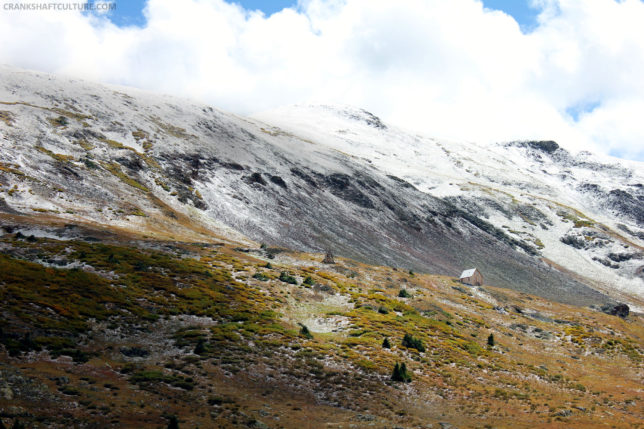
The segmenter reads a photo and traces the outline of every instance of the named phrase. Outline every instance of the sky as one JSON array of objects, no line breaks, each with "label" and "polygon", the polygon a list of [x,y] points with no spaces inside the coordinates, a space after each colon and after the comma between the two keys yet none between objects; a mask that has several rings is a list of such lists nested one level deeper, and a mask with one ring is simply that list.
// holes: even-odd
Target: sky
[{"label": "sky", "polygon": [[644,162],[644,0],[363,0],[233,1],[213,0],[115,0],[115,11],[91,13],[67,10],[11,11],[10,6],[18,2],[64,3],[68,0],[0,0],[0,63],[33,70],[69,75],[103,83],[124,85],[194,99],[244,116],[290,104],[347,104],[364,108],[393,124],[434,137],[484,143],[528,139],[553,139],[572,152],[587,150]]}]

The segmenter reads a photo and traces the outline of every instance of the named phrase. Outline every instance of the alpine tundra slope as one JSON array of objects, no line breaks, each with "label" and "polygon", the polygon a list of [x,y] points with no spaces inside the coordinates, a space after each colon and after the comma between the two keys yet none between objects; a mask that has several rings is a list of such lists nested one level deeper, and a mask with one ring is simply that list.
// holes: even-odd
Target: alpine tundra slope
[{"label": "alpine tundra slope", "polygon": [[[438,140],[401,130],[358,108],[330,106],[292,106],[247,118],[226,113],[198,103],[124,88],[103,86],[66,78],[2,67],[0,71],[0,149],[2,153],[0,209],[11,212],[54,215],[65,219],[126,228],[148,228],[152,233],[174,227],[177,236],[189,230],[214,231],[241,241],[252,240],[304,251],[332,250],[337,254],[370,263],[396,266],[454,276],[463,268],[478,267],[489,283],[576,305],[604,304],[612,300],[627,302],[635,311],[644,308],[644,164],[584,153],[574,155],[550,141],[513,142],[488,145]],[[178,212],[184,221],[174,222]]]},{"label": "alpine tundra slope", "polygon": [[[402,130],[361,109],[335,106],[296,106],[243,118],[197,102],[0,66],[0,427],[61,428],[327,428],[639,428],[644,420],[641,403],[644,354],[643,164],[588,154],[571,154],[550,140],[485,145],[437,140]],[[474,267],[485,277],[483,286],[460,284],[458,274]],[[327,250],[335,255],[334,263],[322,261]]]}]

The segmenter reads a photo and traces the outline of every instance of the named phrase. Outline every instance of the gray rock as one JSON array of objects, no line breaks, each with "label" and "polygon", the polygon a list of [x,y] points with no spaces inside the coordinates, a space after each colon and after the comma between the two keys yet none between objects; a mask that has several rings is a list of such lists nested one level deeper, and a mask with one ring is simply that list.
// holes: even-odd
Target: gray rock
[{"label": "gray rock", "polygon": [[255,420],[250,426],[251,428],[258,429],[270,429],[268,425],[259,420]]},{"label": "gray rock", "polygon": [[605,313],[611,315],[617,316],[622,318],[626,318],[630,313],[630,309],[628,305],[621,303],[615,305],[609,304],[602,306],[601,310]]},{"label": "gray rock", "polygon": [[9,401],[13,400],[14,396],[14,394],[12,390],[9,386],[2,386],[4,387],[0,388],[0,395],[5,399]]},{"label": "gray rock", "polygon": [[370,414],[358,414],[356,417],[357,420],[362,421],[373,421],[375,420],[375,416]]}]

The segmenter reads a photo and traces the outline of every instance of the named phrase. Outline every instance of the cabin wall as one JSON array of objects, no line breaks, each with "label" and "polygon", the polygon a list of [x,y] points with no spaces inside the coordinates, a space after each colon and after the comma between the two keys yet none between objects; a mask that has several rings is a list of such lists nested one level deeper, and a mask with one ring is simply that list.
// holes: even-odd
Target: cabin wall
[{"label": "cabin wall", "polygon": [[483,283],[483,277],[477,270],[471,278],[472,284],[477,286],[481,286]]},{"label": "cabin wall", "polygon": [[483,276],[477,270],[472,276],[460,279],[461,283],[462,283],[473,286],[479,286],[483,285]]}]

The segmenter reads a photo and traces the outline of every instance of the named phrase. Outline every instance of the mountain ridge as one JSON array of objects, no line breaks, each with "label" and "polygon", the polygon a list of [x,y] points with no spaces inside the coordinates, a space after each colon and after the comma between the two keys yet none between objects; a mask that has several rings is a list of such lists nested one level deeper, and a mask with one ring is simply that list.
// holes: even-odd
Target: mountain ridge
[{"label": "mountain ridge", "polygon": [[[625,166],[603,164],[587,154],[578,162],[562,149],[549,144],[546,149],[519,143],[486,148],[436,140],[403,132],[362,109],[320,106],[299,112],[297,121],[281,110],[271,124],[224,113],[197,103],[135,91],[133,96],[112,88],[4,68],[2,81],[3,141],[4,204],[12,211],[54,213],[62,217],[129,227],[172,223],[176,211],[189,223],[197,223],[243,242],[245,237],[308,252],[332,248],[336,253],[368,262],[454,275],[467,266],[479,266],[492,283],[580,305],[602,304],[605,293],[641,309],[643,280],[635,274],[642,263],[638,199],[644,198],[638,187],[605,192],[607,200],[596,205],[602,207],[627,192],[621,216],[608,217],[583,199],[586,192],[602,192],[590,186],[577,193],[550,195],[558,176],[576,185],[567,169],[574,168],[586,177],[593,169],[617,175],[607,185],[628,176],[638,184],[642,174]],[[540,260],[540,255],[582,276],[576,280]],[[522,164],[530,180],[515,172],[514,164]],[[540,165],[547,180],[534,180]]]},{"label": "mountain ridge", "polygon": [[[577,188],[590,176],[601,189],[618,189],[637,200],[639,187],[611,186],[629,175],[637,183],[639,170],[602,163],[588,155],[571,156],[551,142],[516,143],[489,148],[435,140],[405,132],[360,109],[340,108],[342,115],[299,112],[303,126],[289,116],[270,122],[228,114],[198,103],[29,72],[0,69],[0,426],[46,428],[199,427],[244,428],[361,427],[404,428],[632,428],[644,421],[640,404],[644,330],[633,271],[640,265],[641,229],[626,195],[613,194],[626,205],[615,212],[597,213],[591,204],[604,205],[595,187]],[[485,279],[483,286],[466,286],[457,277],[464,268],[478,267]],[[336,256],[330,262],[323,253],[329,249]]]}]

